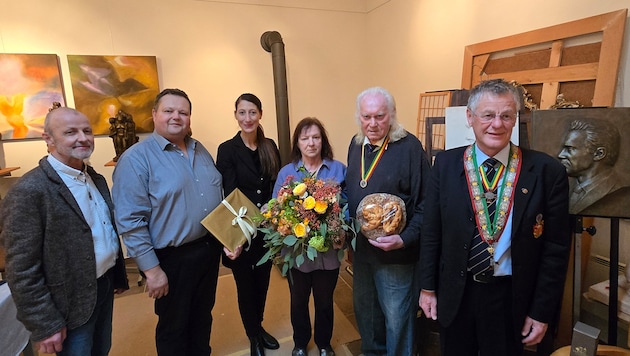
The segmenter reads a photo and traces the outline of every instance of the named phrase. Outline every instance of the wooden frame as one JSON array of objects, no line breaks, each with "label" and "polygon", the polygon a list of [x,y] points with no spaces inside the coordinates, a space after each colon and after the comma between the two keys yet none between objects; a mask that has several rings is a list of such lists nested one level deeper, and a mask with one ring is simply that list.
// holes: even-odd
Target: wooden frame
[{"label": "wooden frame", "polygon": [[[445,116],[439,117],[425,117],[426,124],[425,129],[425,150],[430,158],[432,164],[434,158],[437,153],[444,150],[444,140],[445,120]],[[442,139],[440,147],[434,147],[433,141],[434,135],[434,125],[437,125],[437,129],[442,131],[441,137]]]},{"label": "wooden frame", "polygon": [[[534,84],[542,85],[539,107],[546,108],[554,104],[557,96],[560,92],[560,83],[595,81],[591,102],[583,104],[587,106],[613,106],[619,65],[627,13],[627,8],[617,11],[506,37],[470,45],[465,47],[462,81],[462,88],[469,89],[484,79],[502,78],[509,81],[514,80],[523,85]],[[484,71],[492,56],[504,52],[517,49],[522,50],[537,46],[550,46],[549,62],[547,68],[528,69],[489,74]],[[585,35],[596,35],[601,36],[599,56],[596,62],[562,65],[562,57],[568,41]]]}]

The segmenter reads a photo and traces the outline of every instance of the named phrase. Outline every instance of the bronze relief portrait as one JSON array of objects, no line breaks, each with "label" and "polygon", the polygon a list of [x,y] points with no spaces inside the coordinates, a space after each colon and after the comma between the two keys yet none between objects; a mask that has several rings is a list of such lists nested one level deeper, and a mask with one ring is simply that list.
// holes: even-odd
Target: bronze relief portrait
[{"label": "bronze relief portrait", "polygon": [[559,160],[566,169],[570,180],[570,213],[575,215],[626,218],[630,217],[630,138],[630,108],[581,108],[577,109],[542,110],[532,112],[532,148],[549,154]]}]

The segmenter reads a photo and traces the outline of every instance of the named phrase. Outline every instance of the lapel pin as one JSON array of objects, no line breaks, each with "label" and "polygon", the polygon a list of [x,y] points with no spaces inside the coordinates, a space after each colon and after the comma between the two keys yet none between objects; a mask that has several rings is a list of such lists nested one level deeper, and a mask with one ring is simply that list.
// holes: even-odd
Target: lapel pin
[{"label": "lapel pin", "polygon": [[526,188],[522,188],[521,190],[523,194],[528,194],[528,189]]}]

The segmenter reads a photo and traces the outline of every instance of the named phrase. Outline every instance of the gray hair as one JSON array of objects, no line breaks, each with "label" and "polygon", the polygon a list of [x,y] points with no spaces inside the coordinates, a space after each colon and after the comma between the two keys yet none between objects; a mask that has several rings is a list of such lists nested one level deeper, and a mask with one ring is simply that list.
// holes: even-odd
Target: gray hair
[{"label": "gray hair", "polygon": [[395,100],[389,91],[381,87],[371,87],[363,91],[357,96],[356,101],[355,120],[359,128],[357,135],[355,137],[355,143],[361,145],[365,139],[365,135],[361,128],[361,103],[364,97],[371,95],[380,95],[385,99],[387,106],[387,112],[389,116],[390,129],[388,134],[390,142],[394,142],[401,139],[407,135],[407,133],[402,125],[397,120]]},{"label": "gray hair", "polygon": [[478,102],[484,94],[488,94],[501,95],[508,94],[512,95],[515,103],[517,112],[521,111],[522,105],[522,94],[518,88],[502,79],[493,79],[481,82],[471,89],[469,93],[468,105],[467,106],[469,110],[475,112],[477,108]]}]

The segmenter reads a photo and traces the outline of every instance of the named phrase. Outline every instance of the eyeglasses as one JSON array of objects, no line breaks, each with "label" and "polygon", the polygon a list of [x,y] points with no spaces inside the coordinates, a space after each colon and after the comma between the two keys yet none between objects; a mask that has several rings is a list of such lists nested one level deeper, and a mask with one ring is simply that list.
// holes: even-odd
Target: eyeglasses
[{"label": "eyeglasses", "polygon": [[500,113],[488,112],[480,114],[473,112],[473,115],[477,117],[482,122],[487,123],[492,121],[497,117],[503,122],[511,122],[516,120],[519,116],[518,112],[516,113]]}]

